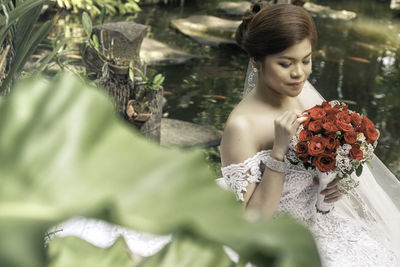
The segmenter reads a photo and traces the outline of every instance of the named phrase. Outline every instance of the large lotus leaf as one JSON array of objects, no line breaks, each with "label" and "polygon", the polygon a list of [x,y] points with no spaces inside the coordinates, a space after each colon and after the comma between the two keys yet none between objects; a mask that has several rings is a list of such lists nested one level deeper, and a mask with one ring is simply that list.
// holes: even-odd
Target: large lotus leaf
[{"label": "large lotus leaf", "polygon": [[[262,266],[272,261],[278,266],[320,266],[319,258],[310,233],[289,217],[249,224],[244,218],[241,205],[234,200],[233,194],[224,191],[216,185],[200,151],[185,151],[162,148],[142,137],[115,116],[112,105],[99,90],[87,87],[82,81],[70,75],[61,75],[50,82],[33,80],[20,84],[8,98],[0,104],[0,237],[0,263],[12,263],[5,266],[44,266],[39,264],[43,259],[43,241],[39,238],[49,226],[75,215],[82,215],[96,217],[141,230],[160,234],[178,232],[185,228],[196,243],[196,237],[214,244],[226,244],[238,252],[242,257]],[[20,247],[19,253],[7,254],[11,247]],[[31,264],[27,265],[20,264],[23,254]],[[193,249],[190,257],[195,257],[197,249]],[[19,230],[20,225],[25,225],[27,230]],[[216,251],[214,255],[220,255],[220,251]]]},{"label": "large lotus leaf", "polygon": [[49,267],[72,267],[83,266],[87,267],[91,266],[100,267],[132,267],[134,263],[127,246],[123,238],[119,238],[110,248],[103,249],[95,246],[74,236],[68,236],[70,237],[58,238],[54,238],[51,242],[51,246],[49,246]]}]

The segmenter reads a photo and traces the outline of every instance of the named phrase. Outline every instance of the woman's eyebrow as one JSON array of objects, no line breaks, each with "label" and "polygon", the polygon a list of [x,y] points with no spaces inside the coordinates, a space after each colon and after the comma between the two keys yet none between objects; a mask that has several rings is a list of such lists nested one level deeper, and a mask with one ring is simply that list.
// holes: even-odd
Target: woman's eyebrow
[{"label": "woman's eyebrow", "polygon": [[[295,58],[286,56],[280,56],[277,58],[284,58],[292,60],[297,60]],[[311,55],[312,53],[311,51],[310,53],[303,57],[304,58],[305,58]]]}]

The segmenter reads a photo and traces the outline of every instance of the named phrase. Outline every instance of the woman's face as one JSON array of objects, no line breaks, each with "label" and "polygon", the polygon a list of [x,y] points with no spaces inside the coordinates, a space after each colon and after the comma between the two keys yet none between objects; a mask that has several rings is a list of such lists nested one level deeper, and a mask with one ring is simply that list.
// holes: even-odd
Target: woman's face
[{"label": "woman's face", "polygon": [[262,84],[278,94],[294,97],[300,94],[301,91],[305,82],[311,73],[311,69],[312,65],[311,58],[312,47],[309,39],[305,39],[281,52],[276,54],[266,56],[263,63],[262,67],[257,69],[260,71],[259,75],[259,79]]}]

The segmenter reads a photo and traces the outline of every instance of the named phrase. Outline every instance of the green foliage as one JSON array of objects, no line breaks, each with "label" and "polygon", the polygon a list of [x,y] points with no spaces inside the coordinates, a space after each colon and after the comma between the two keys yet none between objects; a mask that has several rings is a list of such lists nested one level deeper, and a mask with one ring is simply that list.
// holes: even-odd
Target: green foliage
[{"label": "green foliage", "polygon": [[143,73],[139,68],[135,67],[133,67],[133,62],[131,61],[129,69],[129,73],[131,80],[133,80],[134,74],[134,70],[136,70],[142,78],[143,79],[143,83],[146,84],[146,88],[147,88],[150,90],[158,90],[159,86],[164,82],[165,78],[166,77],[159,73],[154,76],[152,80]]},{"label": "green foliage", "polygon": [[141,10],[138,4],[141,0],[51,0],[57,3],[58,7],[67,9],[68,10],[72,10],[72,12],[77,13],[83,11],[89,12],[91,16],[95,16],[102,15],[102,11],[105,7],[104,13],[105,12],[110,15],[115,15],[120,14],[120,15],[136,13]]},{"label": "green foliage", "polygon": [[1,27],[0,34],[0,45],[2,45],[6,37],[11,38],[13,49],[15,53],[15,57],[6,78],[1,85],[0,89],[0,93],[8,89],[12,82],[21,73],[22,69],[29,57],[35,50],[43,39],[47,36],[54,23],[53,21],[48,21],[41,25],[38,29],[33,29],[38,20],[44,1],[45,0],[38,0],[16,1],[16,6],[13,5],[11,0],[5,0],[3,5],[1,5],[1,11],[8,15],[0,17],[0,23]]},{"label": "green foliage", "polygon": [[73,216],[79,215],[102,219],[128,227],[157,234],[173,233],[175,237],[161,252],[141,263],[131,266],[176,266],[200,266],[218,259],[220,266],[229,266],[220,244],[225,244],[239,253],[243,260],[249,260],[260,266],[310,267],[321,265],[311,233],[286,215],[273,220],[260,219],[252,223],[245,220],[241,204],[235,201],[233,194],[218,187],[204,161],[202,151],[197,149],[184,151],[176,148],[162,148],[141,136],[116,116],[111,103],[97,88],[91,88],[70,74],[55,76],[51,81],[31,79],[19,84],[8,98],[0,103],[0,139],[0,235],[0,266],[22,266],[26,267],[59,266],[87,266],[115,266],[114,262],[126,263],[126,246],[121,242],[106,250],[89,246],[79,239],[73,238],[54,239],[49,242],[48,257],[44,245],[44,237],[49,228]]}]

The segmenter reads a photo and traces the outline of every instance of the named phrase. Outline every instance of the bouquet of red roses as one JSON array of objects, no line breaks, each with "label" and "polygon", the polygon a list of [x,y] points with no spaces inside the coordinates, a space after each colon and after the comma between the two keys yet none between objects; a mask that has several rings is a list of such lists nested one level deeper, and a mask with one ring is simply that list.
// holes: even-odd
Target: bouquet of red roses
[{"label": "bouquet of red roses", "polygon": [[[345,193],[359,184],[351,178],[351,174],[356,171],[357,176],[361,176],[363,164],[373,158],[373,152],[377,144],[377,140],[379,133],[376,129],[372,121],[365,116],[348,109],[348,106],[340,101],[335,100],[317,105],[303,112],[303,116],[307,116],[307,120],[301,124],[296,135],[291,144],[291,148],[296,151],[298,162],[302,163],[307,169],[314,169],[317,171],[319,180],[319,192],[325,189],[327,184],[336,178],[342,179],[347,182],[341,183],[341,191]],[[321,212],[329,212],[333,205],[323,202],[324,195],[318,194],[317,205],[317,210]]]}]

